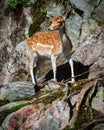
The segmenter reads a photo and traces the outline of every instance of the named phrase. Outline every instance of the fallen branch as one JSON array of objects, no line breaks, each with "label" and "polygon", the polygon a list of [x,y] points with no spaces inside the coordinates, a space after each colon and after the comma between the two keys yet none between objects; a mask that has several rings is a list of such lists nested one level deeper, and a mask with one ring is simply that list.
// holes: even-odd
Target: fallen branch
[{"label": "fallen branch", "polygon": [[91,80],[93,81],[88,82],[83,88],[80,93],[78,97],[78,100],[74,109],[73,115],[72,118],[69,123],[70,128],[74,128],[75,126],[75,125],[78,115],[79,110],[82,104],[84,98],[87,92],[93,87],[96,82],[96,80]]},{"label": "fallen branch", "polygon": [[98,124],[103,123],[104,123],[104,118],[102,119],[95,120],[91,122],[88,124],[86,124],[88,125],[83,128],[79,130],[90,130],[91,129]]},{"label": "fallen branch", "polygon": [[88,95],[86,101],[87,110],[90,114],[90,117],[92,121],[93,119],[93,113],[91,107],[91,102],[96,93],[97,89],[97,85],[98,81],[97,79],[93,86],[93,88],[92,88],[90,93]]}]

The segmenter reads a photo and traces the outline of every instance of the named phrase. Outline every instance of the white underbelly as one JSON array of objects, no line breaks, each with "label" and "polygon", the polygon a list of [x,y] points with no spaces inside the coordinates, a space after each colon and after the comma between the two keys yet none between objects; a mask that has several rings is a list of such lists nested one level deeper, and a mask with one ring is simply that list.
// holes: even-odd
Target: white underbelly
[{"label": "white underbelly", "polygon": [[44,57],[50,58],[52,54],[51,51],[52,50],[47,50],[49,51],[39,51],[37,52],[39,56]]}]

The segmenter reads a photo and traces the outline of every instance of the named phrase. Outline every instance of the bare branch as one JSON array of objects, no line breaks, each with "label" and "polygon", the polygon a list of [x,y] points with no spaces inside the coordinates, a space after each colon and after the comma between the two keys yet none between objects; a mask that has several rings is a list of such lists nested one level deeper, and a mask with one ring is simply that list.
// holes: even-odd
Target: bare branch
[{"label": "bare branch", "polygon": [[71,120],[70,121],[70,125],[69,123],[70,128],[74,128],[78,115],[78,112],[81,106],[86,93],[91,89],[96,82],[96,80],[91,80],[93,81],[88,82],[81,91],[78,97],[78,100],[74,109],[74,112]]}]

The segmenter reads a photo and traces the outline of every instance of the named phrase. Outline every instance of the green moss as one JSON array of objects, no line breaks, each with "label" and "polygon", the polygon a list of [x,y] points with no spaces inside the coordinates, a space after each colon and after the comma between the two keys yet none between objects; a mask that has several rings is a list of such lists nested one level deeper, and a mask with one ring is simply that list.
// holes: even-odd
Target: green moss
[{"label": "green moss", "polygon": [[16,0],[6,0],[9,5],[13,8],[16,9],[17,4],[18,6],[18,1]]},{"label": "green moss", "polygon": [[40,13],[45,14],[47,13],[47,10],[42,8],[40,8]]},{"label": "green moss", "polygon": [[102,95],[102,100],[104,100],[104,90],[101,95]]},{"label": "green moss", "polygon": [[27,0],[20,0],[24,3],[27,3],[29,1]]},{"label": "green moss", "polygon": [[78,130],[76,128],[72,128],[70,129],[69,126],[66,127],[62,130]]},{"label": "green moss", "polygon": [[34,16],[33,19],[34,22],[38,20],[38,16]]},{"label": "green moss", "polygon": [[29,29],[28,34],[30,38],[34,33],[34,31]]},{"label": "green moss", "polygon": [[[79,112],[78,115],[78,116],[77,120],[75,124],[75,128],[72,130],[77,130],[85,127],[87,123],[89,123],[91,120],[91,116],[89,112],[88,112],[86,107],[82,107]],[[95,120],[99,113],[99,112],[91,108],[93,117],[93,120]],[[73,129],[68,129],[71,130]]]},{"label": "green moss", "polygon": [[91,29],[90,32],[91,34],[95,34],[96,32],[96,27],[95,29]]},{"label": "green moss", "polygon": [[[45,109],[49,107],[50,105],[51,107],[52,102],[58,99],[63,97],[64,95],[64,91],[63,93],[60,89],[54,93],[50,93],[48,96],[40,98],[37,98],[34,102],[34,104],[43,103],[45,105]],[[61,87],[61,89],[62,89],[62,88]]]},{"label": "green moss", "polygon": [[76,91],[80,91],[86,83],[87,82],[77,82],[71,86],[71,93]]},{"label": "green moss", "polygon": [[78,111],[78,116],[77,120],[75,124],[75,127],[72,129],[68,129],[71,130],[76,130],[80,128],[83,128],[83,125],[88,122],[90,121],[90,117],[86,111],[86,108],[81,108],[79,112]]},{"label": "green moss", "polygon": [[16,111],[17,110],[26,106],[30,104],[29,103],[28,101],[27,103],[25,103],[18,105],[6,110],[4,110],[1,112],[0,113],[0,126],[2,122],[7,115],[11,113]]}]

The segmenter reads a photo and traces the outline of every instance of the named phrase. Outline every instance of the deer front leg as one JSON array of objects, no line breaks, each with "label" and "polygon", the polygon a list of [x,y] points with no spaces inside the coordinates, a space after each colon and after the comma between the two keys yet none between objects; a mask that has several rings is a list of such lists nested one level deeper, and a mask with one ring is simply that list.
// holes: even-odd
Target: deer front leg
[{"label": "deer front leg", "polygon": [[54,76],[53,80],[56,81],[57,81],[56,76],[56,62],[57,56],[52,55],[51,58],[52,67],[53,71],[53,76]]},{"label": "deer front leg", "polygon": [[[33,84],[36,85],[37,85],[37,78],[36,77],[37,67],[36,62],[37,64],[37,54],[36,54],[30,58],[30,72]],[[35,68],[34,70],[34,66],[35,64]]]}]

